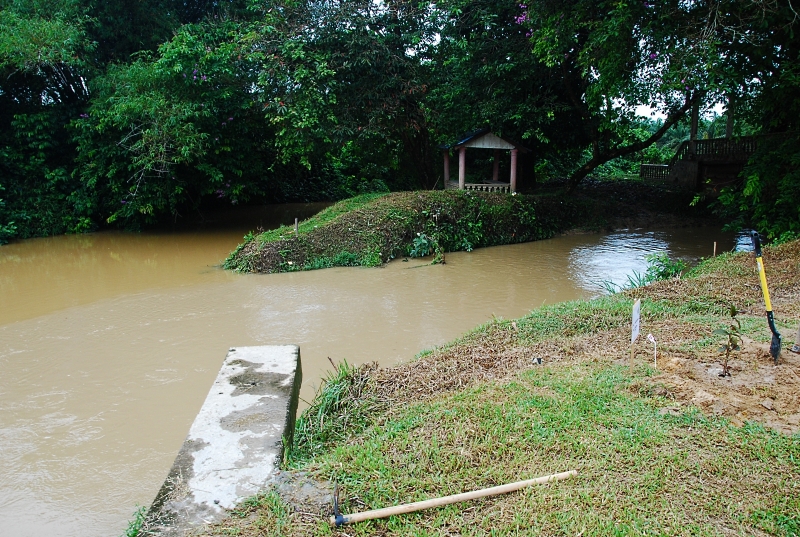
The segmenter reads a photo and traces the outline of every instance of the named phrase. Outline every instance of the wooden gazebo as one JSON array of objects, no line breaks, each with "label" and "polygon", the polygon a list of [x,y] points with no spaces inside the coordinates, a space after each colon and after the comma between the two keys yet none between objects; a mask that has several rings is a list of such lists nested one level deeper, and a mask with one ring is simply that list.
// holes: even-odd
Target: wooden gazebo
[{"label": "wooden gazebo", "polygon": [[[444,162],[444,189],[453,188],[494,192],[517,192],[517,184],[518,156],[520,152],[528,153],[530,150],[494,134],[488,129],[482,129],[468,134],[454,144],[440,146],[443,152]],[[494,153],[492,178],[478,183],[466,183],[466,148],[493,149]],[[499,181],[499,167],[501,151],[510,151],[510,174],[508,182]],[[459,165],[458,170],[458,183],[450,181],[450,150],[457,152]]]}]

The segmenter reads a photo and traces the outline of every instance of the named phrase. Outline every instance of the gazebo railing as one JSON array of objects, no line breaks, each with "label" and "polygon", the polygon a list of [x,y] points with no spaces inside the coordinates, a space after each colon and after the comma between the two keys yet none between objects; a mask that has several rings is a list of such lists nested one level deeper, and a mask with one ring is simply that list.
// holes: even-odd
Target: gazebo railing
[{"label": "gazebo railing", "polygon": [[465,183],[465,190],[485,192],[498,193],[510,193],[511,191],[510,184],[505,184],[497,185],[493,184],[467,183]]}]

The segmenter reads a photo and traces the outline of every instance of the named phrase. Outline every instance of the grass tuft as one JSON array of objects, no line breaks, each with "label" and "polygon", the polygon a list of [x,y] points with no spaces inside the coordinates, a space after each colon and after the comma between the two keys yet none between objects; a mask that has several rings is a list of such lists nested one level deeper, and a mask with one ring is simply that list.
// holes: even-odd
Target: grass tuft
[{"label": "grass tuft", "polygon": [[144,506],[139,506],[134,513],[133,519],[128,522],[128,525],[122,537],[139,537],[141,531],[145,521],[147,510]]},{"label": "grass tuft", "polygon": [[288,465],[295,466],[312,459],[320,452],[358,433],[371,422],[380,405],[369,385],[372,379],[372,374],[377,366],[373,364],[358,366],[350,366],[345,360],[339,363],[334,371],[328,375],[308,408],[304,410],[296,422],[292,451],[288,456]]}]

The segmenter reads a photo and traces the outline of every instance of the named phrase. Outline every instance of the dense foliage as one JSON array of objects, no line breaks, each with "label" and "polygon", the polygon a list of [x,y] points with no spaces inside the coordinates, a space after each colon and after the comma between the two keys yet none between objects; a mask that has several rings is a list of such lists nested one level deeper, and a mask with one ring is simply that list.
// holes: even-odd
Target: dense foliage
[{"label": "dense foliage", "polygon": [[[608,175],[634,172],[640,161],[667,161],[675,145],[664,141],[685,136],[688,110],[695,104],[706,110],[721,102],[736,102],[738,133],[796,132],[798,112],[797,16],[789,3],[734,0],[643,2],[442,0],[428,3],[405,0],[282,0],[175,1],[0,0],[0,243],[12,238],[91,230],[106,225],[134,227],[175,218],[202,207],[270,201],[336,199],[365,192],[442,187],[438,145],[483,126],[532,148],[537,175],[569,175],[574,188],[589,173]],[[797,189],[796,143],[763,144],[742,181],[720,197],[720,211],[736,222],[753,222],[773,236],[798,229],[800,218],[790,202]],[[636,115],[642,105],[658,111],[664,118],[657,121]]]}]

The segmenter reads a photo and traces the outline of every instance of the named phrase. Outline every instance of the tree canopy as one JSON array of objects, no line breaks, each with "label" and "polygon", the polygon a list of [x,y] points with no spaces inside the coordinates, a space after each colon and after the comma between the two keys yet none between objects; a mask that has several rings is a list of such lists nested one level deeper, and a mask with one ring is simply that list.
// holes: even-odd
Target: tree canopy
[{"label": "tree canopy", "polygon": [[[738,224],[754,222],[773,235],[800,230],[800,215],[791,200],[798,195],[796,124],[799,113],[797,15],[788,1],[661,1],[443,0],[432,2],[401,0],[193,0],[107,0],[0,0],[0,239],[83,231],[111,225],[138,227],[209,206],[272,201],[330,199],[371,191],[442,187],[438,146],[483,126],[531,147],[539,174],[567,175],[574,189],[587,175],[668,151],[662,141],[683,130],[692,106],[708,109],[721,102],[736,103],[736,115],[751,133],[791,133],[772,144],[764,144],[748,165],[742,182],[723,193],[718,202],[719,212]],[[659,122],[636,115],[642,105],[660,112]]]}]

